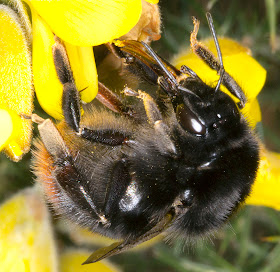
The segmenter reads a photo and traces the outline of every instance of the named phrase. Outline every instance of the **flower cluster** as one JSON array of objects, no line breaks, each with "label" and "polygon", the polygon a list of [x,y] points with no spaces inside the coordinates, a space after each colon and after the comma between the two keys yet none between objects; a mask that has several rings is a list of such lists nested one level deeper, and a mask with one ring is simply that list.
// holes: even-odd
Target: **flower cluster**
[{"label": "flower cluster", "polygon": [[49,1],[29,0],[25,2],[18,0],[8,1],[0,0],[0,29],[1,33],[0,50],[1,54],[0,65],[0,118],[1,122],[0,147],[12,160],[16,161],[20,160],[23,154],[29,151],[32,133],[31,121],[22,119],[20,115],[30,115],[33,110],[33,88],[35,90],[38,101],[46,113],[59,120],[63,118],[61,103],[62,92],[63,88],[57,76],[52,55],[52,46],[55,42],[55,35],[63,40],[67,51],[76,85],[78,90],[84,90],[81,94],[81,100],[86,103],[91,101],[98,92],[98,83],[95,62],[92,47],[109,42],[124,35],[128,38],[144,40],[152,36],[155,40],[160,37],[159,33],[160,21],[153,18],[159,18],[159,11],[155,1],[127,0],[108,0],[104,1],[96,0],[87,1],[81,0],[55,0]]}]

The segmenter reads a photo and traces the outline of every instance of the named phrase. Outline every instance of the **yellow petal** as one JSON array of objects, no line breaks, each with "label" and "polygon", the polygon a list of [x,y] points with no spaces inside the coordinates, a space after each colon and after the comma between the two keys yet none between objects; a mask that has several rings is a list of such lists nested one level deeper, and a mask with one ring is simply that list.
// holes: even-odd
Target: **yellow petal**
[{"label": "yellow petal", "polygon": [[10,115],[6,110],[0,109],[0,128],[1,126],[0,135],[0,151],[4,147],[12,134],[13,130],[13,124],[12,119]]},{"label": "yellow petal", "polygon": [[62,272],[87,272],[91,271],[106,272],[116,272],[121,271],[118,269],[107,261],[101,261],[93,264],[87,265],[81,265],[89,256],[92,252],[87,251],[83,250],[69,250],[62,254],[60,263],[61,271]]},{"label": "yellow petal", "polygon": [[[14,161],[18,161],[21,157],[23,153],[23,152],[18,140],[21,136],[20,133],[22,133],[22,122],[25,121],[21,119],[17,113],[2,105],[1,113],[1,132],[0,137],[2,142],[2,146],[0,147],[0,151],[3,147],[5,151],[9,150],[9,155]],[[5,143],[4,141],[5,138]]]},{"label": "yellow petal", "polygon": [[[23,113],[27,115],[31,115],[33,108],[33,91],[32,84],[31,61],[29,49],[24,30],[21,26],[17,15],[13,10],[6,6],[0,4],[0,34],[1,32],[0,46],[0,107],[12,110],[15,114],[19,114]],[[22,154],[29,151],[31,138],[32,128],[30,120],[21,120],[18,124],[13,126],[17,128],[17,138],[13,138],[14,142],[13,144],[6,143],[4,150],[8,156],[15,161],[19,160]]]},{"label": "yellow petal", "polygon": [[147,2],[152,4],[156,4],[160,1],[156,0],[144,0]]},{"label": "yellow petal", "polygon": [[54,35],[48,26],[36,12],[32,12],[33,38],[33,77],[36,95],[41,106],[47,113],[56,119],[62,119],[63,117],[61,101],[63,91],[63,87],[58,78],[54,64],[52,52],[52,46],[55,42]]},{"label": "yellow petal", "polygon": [[245,116],[249,124],[254,129],[258,122],[261,122],[261,112],[259,104],[257,99],[255,99],[253,100],[248,102],[242,110],[243,115]]},{"label": "yellow petal", "polygon": [[52,272],[57,272],[56,253],[53,235],[51,228],[49,214],[46,206],[36,188],[31,188],[23,191],[4,203],[0,208],[0,265],[0,271],[5,271],[24,272],[29,271]]},{"label": "yellow petal", "polygon": [[[63,118],[62,105],[62,100],[63,86],[58,78],[54,63],[52,51],[52,47],[55,42],[54,35],[48,26],[40,16],[35,12],[33,12],[33,73],[35,90],[39,103],[46,112],[53,117],[58,120]],[[81,93],[81,99],[88,104],[96,95],[98,90],[98,85],[97,74],[92,47],[79,47],[66,43],[65,44],[66,48],[72,70],[77,88]]]},{"label": "yellow petal", "polygon": [[248,199],[246,200],[246,204],[253,205],[262,205],[280,210],[280,154],[263,150],[262,153],[260,165],[255,183],[254,183],[252,192]]},{"label": "yellow petal", "polygon": [[54,0],[50,1],[32,0],[26,0],[33,7],[48,24],[54,33],[63,40],[74,45],[85,46],[90,46],[97,45],[108,42],[125,34],[137,23],[141,13],[141,0],[87,0]]},{"label": "yellow petal", "polygon": [[[232,40],[225,38],[219,38],[219,42],[222,54],[225,70],[234,78],[244,91],[249,101],[254,99],[258,94],[264,85],[266,77],[266,71],[255,59],[250,56],[250,50],[244,47]],[[208,84],[216,84],[219,78],[216,72],[211,69],[190,50],[185,50],[175,57],[172,63],[179,68],[183,65],[186,65],[196,72],[203,81]],[[206,45],[216,57],[217,55],[213,39],[209,39],[201,42]],[[225,91],[224,86],[221,90]]]},{"label": "yellow petal", "polygon": [[65,45],[72,69],[73,74],[77,88],[81,93],[81,98],[86,104],[92,101],[96,95],[98,91],[98,83],[97,74],[94,56],[92,47],[80,47],[72,45],[66,42]]},{"label": "yellow petal", "polygon": [[18,19],[20,23],[20,24],[24,30],[27,41],[29,45],[31,45],[32,37],[32,33],[31,24],[26,7],[21,0],[1,0],[1,4],[7,5],[8,6],[13,9],[16,14],[18,15]]}]

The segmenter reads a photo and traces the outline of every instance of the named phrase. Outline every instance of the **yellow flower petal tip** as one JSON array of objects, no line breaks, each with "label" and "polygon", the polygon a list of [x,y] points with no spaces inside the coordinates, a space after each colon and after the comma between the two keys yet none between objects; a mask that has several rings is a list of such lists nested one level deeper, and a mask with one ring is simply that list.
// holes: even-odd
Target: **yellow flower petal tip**
[{"label": "yellow flower petal tip", "polygon": [[81,96],[81,100],[86,103],[91,102],[95,97],[98,91],[98,80],[97,73],[93,51],[92,47],[80,47],[72,45],[66,42],[65,45],[69,59],[77,89],[80,91]]},{"label": "yellow flower petal tip", "polygon": [[246,201],[246,204],[251,205],[261,205],[269,207],[280,210],[280,194],[279,196],[280,188],[280,154],[263,150],[262,152],[260,164],[256,180],[253,186],[251,194]]},{"label": "yellow flower petal tip", "polygon": [[[31,136],[32,128],[31,120],[26,120],[22,119],[19,115],[6,107],[2,105],[3,109],[0,111],[8,113],[1,117],[5,118],[7,119],[1,119],[3,126],[3,134],[6,128],[8,130],[12,129],[12,133],[7,141],[3,146],[3,150],[9,158],[10,157],[14,161],[18,161],[22,158],[23,154],[28,152],[30,148],[30,142],[25,143],[26,139],[24,137],[30,140]],[[4,127],[7,126],[6,122],[9,123],[8,127]]]},{"label": "yellow flower petal tip", "polygon": [[[222,54],[225,70],[234,78],[244,91],[249,101],[254,100],[264,85],[266,77],[266,71],[254,58],[250,56],[251,51],[247,48],[242,46],[236,41],[226,38],[220,38],[218,39]],[[219,78],[216,72],[210,68],[190,50],[184,50],[175,57],[172,62],[179,69],[182,65],[186,65],[195,71],[202,80],[209,84],[216,84]],[[217,55],[213,39],[208,39],[202,41],[211,51],[215,55]]]},{"label": "yellow flower petal tip", "polygon": [[258,124],[257,123],[261,122],[262,118],[261,117],[261,110],[257,99],[252,99],[254,100],[249,101],[242,110],[243,115],[245,116],[248,122],[252,128],[256,128],[254,127]]},{"label": "yellow flower petal tip", "polygon": [[9,157],[14,158],[12,159],[16,162],[20,160],[25,152],[24,152],[16,141],[11,141],[5,148],[6,155],[7,153]]},{"label": "yellow flower petal tip", "polygon": [[117,0],[119,1],[111,0],[71,0],[54,0],[50,1],[30,0],[28,2],[47,23],[55,34],[63,40],[74,45],[83,46],[93,46],[108,42],[125,34],[136,24],[140,17],[142,8],[141,0]]},{"label": "yellow flower petal tip", "polygon": [[[28,152],[30,147],[32,127],[31,122],[27,120],[21,120],[18,115],[22,113],[29,115],[33,112],[33,90],[32,83],[31,60],[30,51],[25,30],[21,24],[21,20],[16,12],[7,6],[0,5],[0,31],[1,35],[0,44],[0,75],[0,108],[8,111],[12,118],[13,124],[13,131],[12,135],[2,148],[4,147],[6,154],[12,159],[16,161],[20,159],[23,153]],[[10,122],[8,118],[6,122]],[[13,143],[8,142],[13,140]]]},{"label": "yellow flower petal tip", "polygon": [[37,188],[34,187],[23,191],[13,197],[0,206],[0,261],[0,271],[11,271],[24,272],[29,271],[52,272],[57,272],[56,253],[53,236],[51,229],[49,214],[46,206],[38,192]]},{"label": "yellow flower petal tip", "polygon": [[146,0],[144,1],[152,4],[156,4],[160,1],[156,0]]},{"label": "yellow flower petal tip", "polygon": [[69,250],[62,254],[60,261],[61,272],[86,272],[90,271],[107,272],[120,272],[120,270],[118,269],[107,261],[108,260],[98,262],[93,264],[86,265],[82,265],[83,262],[89,257],[92,252],[87,251],[83,250],[76,250],[72,249],[74,250]]}]

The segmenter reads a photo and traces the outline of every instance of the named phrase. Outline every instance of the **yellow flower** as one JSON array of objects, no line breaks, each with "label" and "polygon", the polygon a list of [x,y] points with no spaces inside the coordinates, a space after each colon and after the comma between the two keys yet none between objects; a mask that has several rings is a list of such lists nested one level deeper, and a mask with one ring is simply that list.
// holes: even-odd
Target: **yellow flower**
[{"label": "yellow flower", "polygon": [[64,41],[78,90],[82,90],[81,95],[82,101],[89,102],[94,98],[98,91],[97,80],[97,75],[92,47],[90,47],[104,43],[121,36],[128,32],[137,22],[141,13],[141,1],[137,0],[127,1],[128,0],[117,1],[113,0],[99,1],[72,0],[54,1],[43,1],[31,0],[26,2],[30,5],[32,12],[33,40],[33,64],[34,84],[38,100],[45,111],[56,119],[63,119],[61,104],[61,99],[63,90],[63,86],[58,80],[54,65],[52,53],[52,46],[54,43],[54,34]]},{"label": "yellow flower", "polygon": [[50,272],[57,271],[58,263],[56,259],[56,251],[48,209],[39,194],[37,188],[33,188],[31,189],[27,189],[16,195],[0,206],[0,261],[0,271],[15,271],[20,272],[31,271]]},{"label": "yellow flower", "polygon": [[[5,202],[0,207],[0,263],[0,271],[7,272],[5,271],[25,272],[29,271],[40,272],[70,272],[74,271],[76,272],[89,271],[89,268],[81,265],[91,253],[80,249],[75,249],[67,250],[60,255],[57,252],[52,228],[52,224],[48,209],[40,194],[40,187],[34,187],[22,191]],[[109,272],[116,272],[120,271],[107,261],[103,261],[91,266],[92,271]]]},{"label": "yellow flower", "polygon": [[280,154],[278,153],[268,151],[263,148],[261,155],[260,167],[259,168],[257,178],[253,186],[252,193],[246,201],[247,204],[252,205],[261,205],[269,207],[280,210]]},{"label": "yellow flower", "polygon": [[[141,15],[142,7],[141,0],[54,0],[49,1],[29,0],[25,1],[31,10],[32,16],[32,27],[24,6],[20,0],[7,1],[3,0],[5,4],[0,6],[0,28],[1,32],[0,51],[1,55],[0,66],[0,79],[1,87],[0,96],[1,100],[0,104],[1,116],[6,118],[0,121],[4,132],[0,134],[0,150],[4,150],[9,157],[15,161],[19,160],[24,153],[29,151],[31,136],[31,121],[19,118],[20,114],[30,115],[33,110],[33,84],[40,104],[47,113],[58,120],[63,118],[61,103],[63,86],[58,80],[53,61],[52,51],[55,35],[63,40],[67,51],[77,88],[81,93],[81,100],[86,103],[91,101],[97,93],[98,89],[97,75],[92,46],[108,42],[125,34],[135,26]],[[32,45],[32,57],[33,79],[31,68],[31,31],[33,36]],[[143,28],[149,25],[149,20],[145,20]]]},{"label": "yellow flower", "polygon": [[32,129],[30,120],[21,120],[19,114],[23,113],[27,115],[31,115],[33,108],[33,97],[30,48],[30,35],[31,31],[28,24],[25,19],[27,15],[22,5],[18,6],[17,8],[4,5],[0,5],[0,31],[1,35],[0,44],[0,107],[1,122],[0,149],[4,148],[6,154],[16,161],[20,159],[23,153],[29,151],[31,139],[31,131]]},{"label": "yellow flower", "polygon": [[[219,43],[221,48],[225,70],[231,75],[232,75],[245,92],[248,102],[243,110],[244,114],[249,121],[251,126],[254,128],[257,123],[261,121],[261,114],[259,104],[256,97],[263,87],[266,77],[266,72],[262,66],[255,60],[251,56],[251,51],[232,40],[225,38],[220,38]],[[260,166],[258,170],[257,177],[252,189],[252,193],[246,201],[247,204],[254,205],[263,205],[277,209],[280,209],[280,154],[270,152],[263,147],[262,146]],[[174,58],[173,63],[178,67],[184,64],[188,66],[195,71],[202,80],[209,84],[215,84],[218,80],[219,76],[192,52],[190,50],[182,52]],[[210,39],[202,42],[217,56],[213,40]],[[221,86],[222,90],[228,93],[228,92],[224,86]]]},{"label": "yellow flower", "polygon": [[120,270],[118,269],[108,261],[107,260],[95,263],[90,265],[90,267],[81,265],[88,257],[91,253],[90,251],[73,249],[72,250],[68,250],[62,254],[60,261],[61,272],[86,272],[90,271],[107,272],[120,272]]}]

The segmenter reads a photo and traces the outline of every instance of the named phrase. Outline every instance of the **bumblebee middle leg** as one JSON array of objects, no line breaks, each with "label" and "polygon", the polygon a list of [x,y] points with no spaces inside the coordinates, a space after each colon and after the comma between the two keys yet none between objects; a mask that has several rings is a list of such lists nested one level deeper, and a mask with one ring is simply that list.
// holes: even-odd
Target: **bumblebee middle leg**
[{"label": "bumblebee middle leg", "polygon": [[159,149],[162,154],[174,156],[178,156],[178,153],[176,148],[173,142],[171,137],[171,133],[169,127],[164,123],[162,114],[161,113],[156,103],[150,95],[142,91],[138,91],[138,97],[143,100],[144,107],[148,118],[149,123],[153,125],[155,130],[155,132],[161,139],[158,144]]}]

